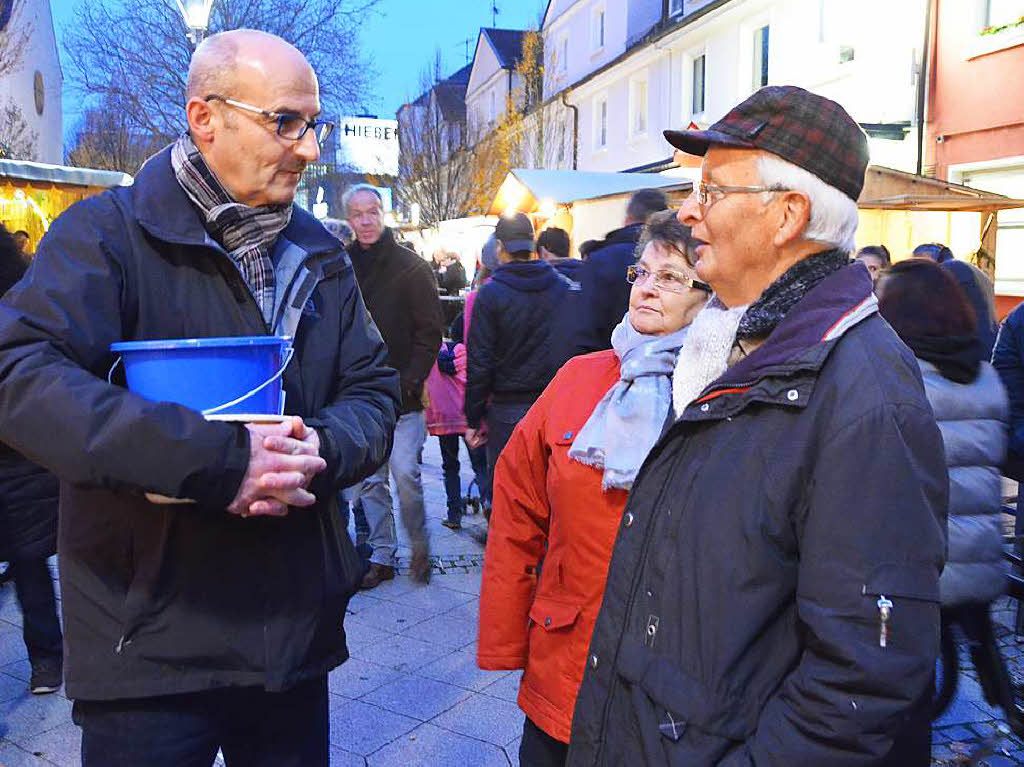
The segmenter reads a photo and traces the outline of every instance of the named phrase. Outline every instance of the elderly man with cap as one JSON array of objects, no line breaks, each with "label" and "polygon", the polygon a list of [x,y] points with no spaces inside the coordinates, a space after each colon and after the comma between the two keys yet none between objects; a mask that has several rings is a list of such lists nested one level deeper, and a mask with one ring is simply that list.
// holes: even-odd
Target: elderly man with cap
[{"label": "elderly man with cap", "polygon": [[862,264],[849,264],[868,154],[865,135],[840,105],[796,87],[762,88],[706,131],[666,131],[667,140],[685,152],[704,155],[701,181],[677,215],[699,241],[697,273],[715,289],[715,297],[694,321],[679,356],[673,383],[675,416],[641,470],[622,519],[574,719],[569,765],[927,765],[930,745],[927,705],[938,647],[940,571],[943,565],[947,482],[942,443],[912,354],[878,314],[870,277]]},{"label": "elderly man with cap", "polygon": [[[464,408],[468,426],[466,439],[471,448],[487,441],[488,485],[493,481],[493,471],[499,455],[515,427],[554,376],[564,359],[564,337],[558,324],[572,284],[547,262],[539,259],[534,248],[534,228],[526,215],[518,213],[499,220],[494,236],[499,264],[490,281],[481,287],[473,305],[467,343],[467,380]],[[480,429],[485,418],[487,423],[486,439]],[[484,491],[490,497],[490,487]]]},{"label": "elderly man with cap", "polygon": [[[65,638],[66,688],[81,735],[84,767],[211,765],[221,750],[228,765],[328,765],[329,759],[328,672],[348,658],[343,619],[362,570],[336,509],[336,492],[367,477],[388,458],[399,405],[399,375],[385,364],[386,348],[365,307],[348,259],[338,241],[293,201],[303,170],[317,159],[331,126],[321,119],[318,79],[302,53],[279,37],[249,29],[206,37],[191,58],[184,109],[188,132],[143,164],[134,183],[75,204],[55,221],[41,242],[30,274],[0,300],[0,440],[57,474],[61,481],[58,543]],[[110,345],[119,341],[271,335],[291,337],[295,356],[282,372],[288,417],[207,419],[197,409],[144,398],[126,389]],[[156,503],[155,494],[192,502]]]}]

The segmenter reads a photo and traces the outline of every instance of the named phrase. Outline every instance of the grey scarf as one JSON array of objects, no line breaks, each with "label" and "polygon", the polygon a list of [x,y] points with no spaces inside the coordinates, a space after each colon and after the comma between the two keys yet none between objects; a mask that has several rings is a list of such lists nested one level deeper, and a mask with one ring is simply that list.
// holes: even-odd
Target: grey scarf
[{"label": "grey scarf", "polygon": [[226,250],[237,264],[268,325],[272,325],[276,285],[275,271],[270,255],[273,244],[290,221],[292,206],[288,205],[250,207],[236,202],[219,181],[193,142],[187,132],[176,141],[171,150],[171,163],[176,179],[203,216],[205,228],[209,235]]},{"label": "grey scarf", "polygon": [[569,454],[571,459],[603,470],[602,489],[615,488],[630,489],[640,467],[663,431],[672,403],[672,388],[671,377],[677,354],[687,335],[688,327],[662,337],[642,334],[633,329],[627,314],[613,332],[611,339],[613,348],[621,362],[620,379],[602,398],[572,444]]}]

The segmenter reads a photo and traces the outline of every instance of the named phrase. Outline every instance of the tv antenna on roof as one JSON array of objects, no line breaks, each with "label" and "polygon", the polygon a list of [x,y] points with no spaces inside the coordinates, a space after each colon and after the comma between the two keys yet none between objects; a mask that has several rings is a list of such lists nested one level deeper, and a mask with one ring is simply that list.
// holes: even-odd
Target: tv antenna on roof
[{"label": "tv antenna on roof", "polygon": [[465,55],[466,63],[469,63],[471,59],[469,47],[470,43],[476,42],[476,37],[470,38],[468,37],[463,40],[457,42],[457,45],[464,45],[465,51]]},{"label": "tv antenna on roof", "polygon": [[497,23],[496,18],[500,13],[500,9],[498,8],[496,0],[492,0],[491,4],[492,22],[492,27],[497,28]]}]

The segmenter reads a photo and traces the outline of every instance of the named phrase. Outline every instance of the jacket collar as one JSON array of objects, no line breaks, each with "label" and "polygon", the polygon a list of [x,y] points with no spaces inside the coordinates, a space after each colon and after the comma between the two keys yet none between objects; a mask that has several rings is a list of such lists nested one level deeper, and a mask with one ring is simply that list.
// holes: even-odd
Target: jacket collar
[{"label": "jacket collar", "polygon": [[[205,230],[199,213],[174,176],[170,160],[170,145],[148,159],[139,171],[131,188],[132,201],[136,220],[151,235],[166,242],[184,245],[212,247],[222,251]],[[340,251],[340,244],[312,215],[293,203],[291,221],[280,235],[310,255],[323,255]]]},{"label": "jacket collar", "polygon": [[841,269],[823,280],[790,310],[761,346],[731,367],[691,404],[702,404],[725,394],[745,392],[761,379],[776,375],[788,375],[798,370],[819,371],[836,341],[850,329],[878,311],[878,303],[873,293],[871,279],[862,265],[854,263]]},{"label": "jacket collar", "polygon": [[643,223],[630,224],[618,229],[610,231],[605,237],[604,244],[623,243],[630,243],[634,244],[638,242],[643,228]]},{"label": "jacket collar", "polygon": [[350,247],[351,254],[358,257],[363,256],[367,256],[375,258],[385,257],[389,255],[396,244],[395,238],[391,228],[385,226],[382,231],[378,240],[368,247],[364,247],[356,240],[353,241]]}]

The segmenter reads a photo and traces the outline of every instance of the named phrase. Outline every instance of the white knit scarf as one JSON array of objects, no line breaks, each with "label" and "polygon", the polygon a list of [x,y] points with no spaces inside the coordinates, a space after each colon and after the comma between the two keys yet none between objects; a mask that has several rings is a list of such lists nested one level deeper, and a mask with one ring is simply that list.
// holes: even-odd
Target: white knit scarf
[{"label": "white knit scarf", "polygon": [[724,373],[728,365],[728,359],[735,341],[738,326],[747,309],[747,305],[727,308],[716,297],[709,301],[693,321],[677,358],[673,378],[673,406],[677,419],[687,406],[712,382]]}]

